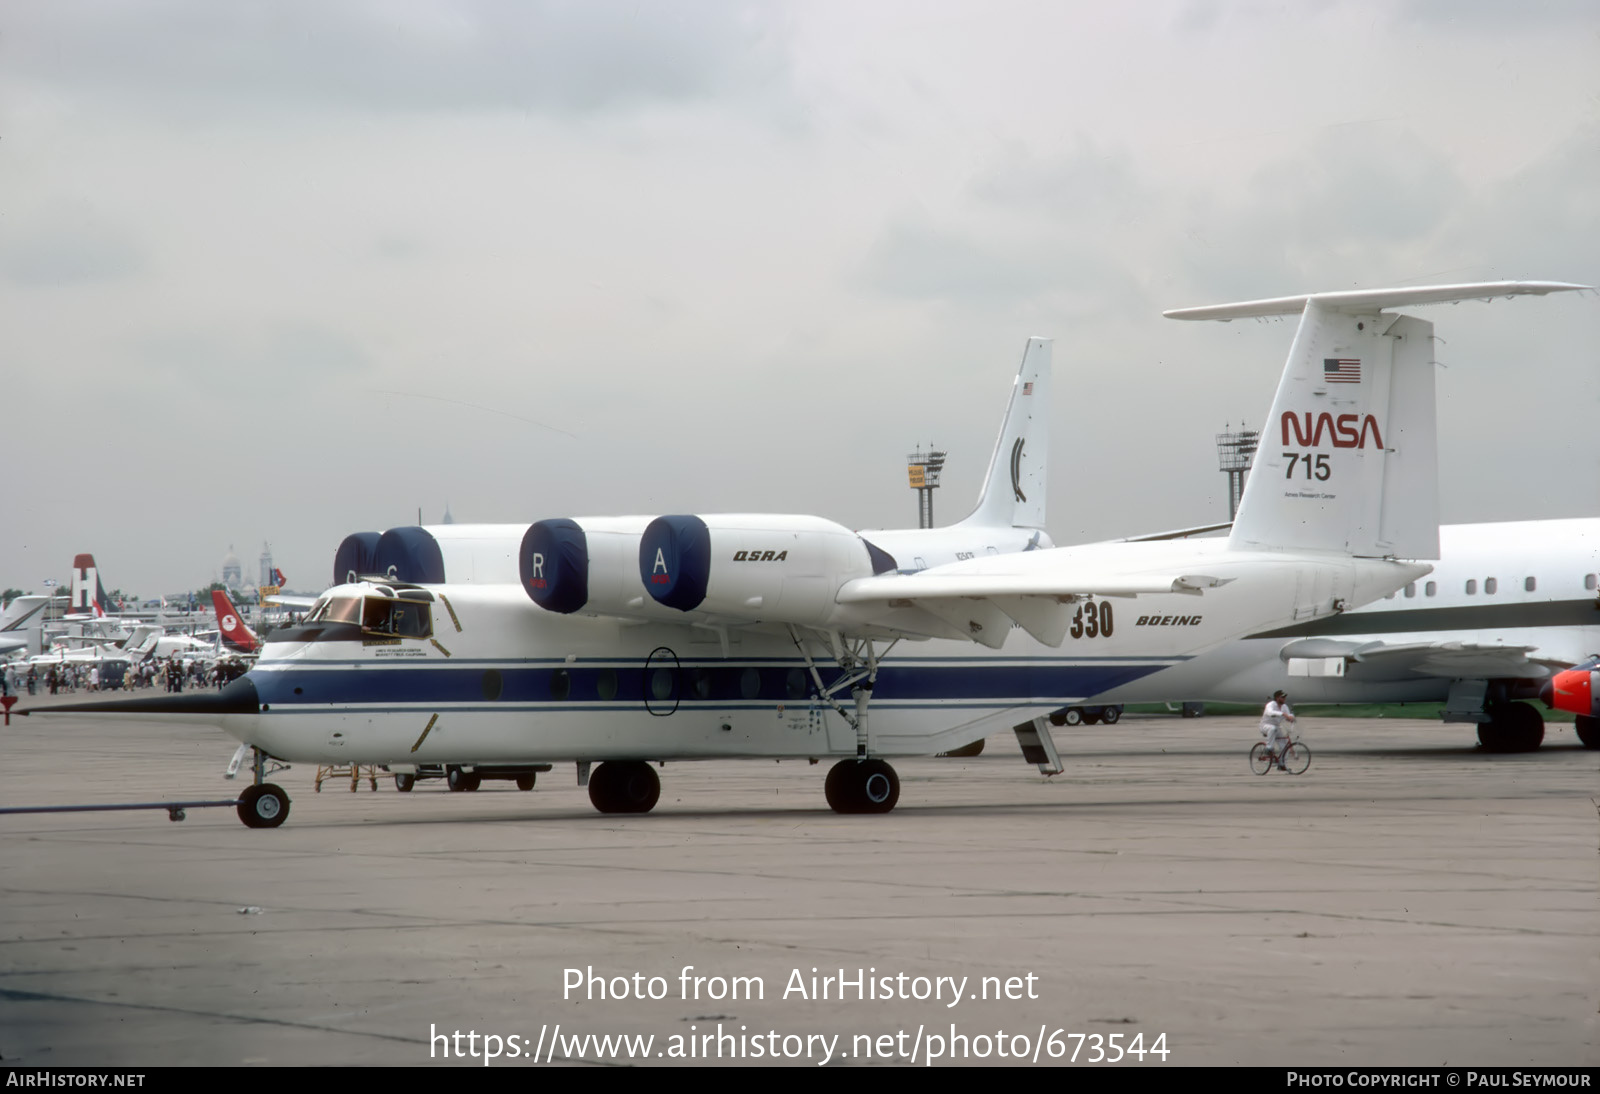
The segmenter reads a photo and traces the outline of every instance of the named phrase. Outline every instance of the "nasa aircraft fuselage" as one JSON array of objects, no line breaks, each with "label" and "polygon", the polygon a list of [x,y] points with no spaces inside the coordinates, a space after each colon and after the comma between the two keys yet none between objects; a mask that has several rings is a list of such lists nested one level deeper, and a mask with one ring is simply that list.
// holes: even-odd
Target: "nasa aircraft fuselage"
[{"label": "nasa aircraft fuselage", "polygon": [[[516,586],[399,587],[361,583],[330,589],[304,625],[271,633],[249,679],[255,695],[223,724],[228,733],[273,754],[309,762],[490,764],[648,757],[659,760],[738,757],[818,758],[854,755],[857,731],[822,695],[851,674],[829,665],[829,650],[807,629],[800,649],[786,632],[751,627],[722,637],[716,630],[542,612]],[[1312,568],[1264,553],[1226,552],[1217,540],[1206,572],[1220,583],[1204,593],[1097,599],[1076,606],[1061,649],[1048,647],[1017,629],[999,651],[950,640],[906,641],[879,664],[871,700],[871,751],[884,756],[920,755],[954,748],[1084,697],[1171,666],[1188,651],[1228,641],[1276,621],[1303,585],[1321,598],[1309,607],[1330,614],[1334,600],[1364,600],[1428,571],[1425,564],[1332,557]],[[1155,574],[1195,559],[1194,544],[1118,545],[1121,564],[1137,553]],[[391,604],[415,616],[410,633],[377,632],[354,621],[380,619]],[[1103,548],[1075,549],[1084,565],[1097,564]],[[1167,620],[1164,626],[1137,626],[1144,614]],[[824,689],[814,688],[809,665],[817,665]]]}]

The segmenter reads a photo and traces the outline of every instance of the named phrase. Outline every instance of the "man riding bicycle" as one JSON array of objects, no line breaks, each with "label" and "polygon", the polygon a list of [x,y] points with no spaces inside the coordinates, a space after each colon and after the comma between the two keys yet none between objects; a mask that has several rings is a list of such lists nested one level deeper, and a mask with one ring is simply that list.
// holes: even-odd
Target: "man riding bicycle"
[{"label": "man riding bicycle", "polygon": [[1281,689],[1275,692],[1264,708],[1260,725],[1261,735],[1267,738],[1267,746],[1271,759],[1276,762],[1279,770],[1286,770],[1283,751],[1289,740],[1289,733],[1284,727],[1284,722],[1293,723],[1296,719],[1289,705],[1286,692]]}]

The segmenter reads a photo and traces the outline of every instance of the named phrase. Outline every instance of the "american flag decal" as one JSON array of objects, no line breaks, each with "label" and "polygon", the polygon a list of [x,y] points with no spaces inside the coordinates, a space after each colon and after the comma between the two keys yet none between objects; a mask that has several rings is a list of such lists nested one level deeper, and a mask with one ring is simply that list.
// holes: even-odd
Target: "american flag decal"
[{"label": "american flag decal", "polygon": [[1359,359],[1325,359],[1323,364],[1324,372],[1324,380],[1329,383],[1361,383],[1361,365]]},{"label": "american flag decal", "polygon": [[1024,382],[1022,394],[1026,396],[1031,395],[1033,387],[1033,382]]}]

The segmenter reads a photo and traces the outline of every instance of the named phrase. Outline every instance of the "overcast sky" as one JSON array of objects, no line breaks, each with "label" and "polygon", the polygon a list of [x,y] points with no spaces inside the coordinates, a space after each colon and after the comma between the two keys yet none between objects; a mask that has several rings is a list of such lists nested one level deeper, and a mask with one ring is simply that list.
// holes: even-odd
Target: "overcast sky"
[{"label": "overcast sky", "polygon": [[[1519,278],[1600,283],[1600,5],[1571,2],[1171,3],[287,2],[13,0],[0,23],[0,452],[8,471],[0,520],[0,584],[34,588],[91,550],[108,585],[151,596],[212,581],[231,542],[251,577],[264,539],[297,590],[322,587],[343,534],[440,518],[488,522],[618,512],[811,511],[859,528],[915,524],[903,455],[930,440],[952,453],[935,509],[943,524],[971,507],[1026,337],[1056,338],[1049,531],[1061,544],[1227,518],[1212,436],[1228,422],[1261,426],[1292,331],[1291,323],[1174,324],[1162,309],[1315,290]],[[1448,522],[1595,515],[1600,495],[1600,296],[1574,295],[1417,310],[1438,328],[1442,515]]]}]

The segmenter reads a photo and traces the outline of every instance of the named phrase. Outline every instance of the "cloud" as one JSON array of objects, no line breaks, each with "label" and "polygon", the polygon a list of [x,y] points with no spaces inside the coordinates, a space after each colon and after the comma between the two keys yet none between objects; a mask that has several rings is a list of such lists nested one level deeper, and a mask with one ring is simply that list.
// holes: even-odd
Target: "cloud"
[{"label": "cloud", "polygon": [[253,333],[222,333],[200,330],[177,331],[145,337],[136,347],[137,356],[149,370],[169,375],[172,383],[192,392],[228,397],[288,391],[325,395],[329,381],[362,373],[372,368],[372,359],[357,341],[341,332],[317,323],[300,320],[270,322]]},{"label": "cloud", "polygon": [[789,62],[768,8],[724,0],[682,4],[639,3],[634,0],[461,0],[454,3],[372,1],[332,5],[310,0],[267,0],[222,4],[199,0],[131,4],[91,1],[19,8],[8,25],[8,61],[13,73],[56,88],[179,103],[188,111],[232,111],[241,101],[260,106],[309,105],[393,111],[497,108],[589,113],[660,101],[696,100],[737,89],[748,95],[784,82]]},{"label": "cloud", "polygon": [[52,203],[38,210],[13,209],[0,233],[0,272],[15,285],[33,288],[49,288],[119,281],[133,277],[145,269],[148,262],[144,249],[129,235],[84,204]]}]

